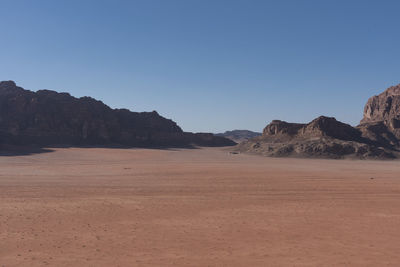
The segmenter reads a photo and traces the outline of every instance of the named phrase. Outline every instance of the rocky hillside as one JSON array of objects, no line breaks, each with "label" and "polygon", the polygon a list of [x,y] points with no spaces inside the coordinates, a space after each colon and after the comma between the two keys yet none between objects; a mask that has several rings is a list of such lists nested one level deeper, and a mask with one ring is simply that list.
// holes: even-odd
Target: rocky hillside
[{"label": "rocky hillside", "polygon": [[365,106],[363,119],[358,127],[362,132],[363,136],[383,145],[395,148],[400,146],[400,84],[389,88],[378,96],[374,96],[370,98]]},{"label": "rocky hillside", "polygon": [[100,101],[88,97],[76,98],[67,93],[59,93],[49,90],[29,91],[17,86],[13,81],[0,82],[0,144],[25,145],[115,145],[144,147],[161,146],[187,146],[191,145],[212,146],[234,145],[232,141],[222,137],[216,137],[211,134],[197,134],[184,132],[176,123],[159,115],[156,111],[150,112],[132,112],[126,109],[112,109]]},{"label": "rocky hillside", "polygon": [[382,93],[380,95],[374,96],[370,98],[365,106],[364,111],[364,115],[361,123],[367,123],[385,121],[387,122],[391,120],[400,120],[400,83],[399,85],[391,87],[387,89]]},{"label": "rocky hillside", "polygon": [[227,131],[223,133],[214,134],[217,136],[221,136],[229,139],[237,143],[242,143],[240,142],[246,141],[250,139],[261,135],[261,133],[251,131],[247,130],[234,130],[230,131]]},{"label": "rocky hillside", "polygon": [[361,131],[349,125],[340,122],[333,118],[322,116],[307,124],[290,123],[282,121],[274,121],[265,128],[262,136],[254,138],[246,142],[239,144],[235,149],[235,151],[259,154],[267,156],[284,157],[288,156],[295,157],[334,158],[343,158],[347,157],[362,158],[394,158],[395,156],[392,150],[373,145],[371,141],[363,137]]},{"label": "rocky hillside", "polygon": [[373,97],[368,100],[364,110],[364,116],[360,124],[356,128],[340,122],[333,118],[327,117],[320,117],[307,124],[291,123],[275,120],[265,127],[262,136],[254,138],[242,143],[235,147],[235,151],[265,155],[266,156],[278,156],[330,158],[358,158],[363,159],[368,158],[375,159],[396,158],[400,157],[400,85],[389,88],[381,94]]}]

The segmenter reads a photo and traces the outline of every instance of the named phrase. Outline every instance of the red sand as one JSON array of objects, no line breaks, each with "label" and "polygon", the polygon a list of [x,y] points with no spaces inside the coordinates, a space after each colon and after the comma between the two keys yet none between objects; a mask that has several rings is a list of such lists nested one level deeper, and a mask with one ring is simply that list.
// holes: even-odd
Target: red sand
[{"label": "red sand", "polygon": [[287,159],[266,158],[246,155],[233,155],[221,148],[184,150],[102,149],[75,149],[58,149],[54,152],[18,157],[0,157],[0,266],[254,266],[400,266],[400,162]]}]

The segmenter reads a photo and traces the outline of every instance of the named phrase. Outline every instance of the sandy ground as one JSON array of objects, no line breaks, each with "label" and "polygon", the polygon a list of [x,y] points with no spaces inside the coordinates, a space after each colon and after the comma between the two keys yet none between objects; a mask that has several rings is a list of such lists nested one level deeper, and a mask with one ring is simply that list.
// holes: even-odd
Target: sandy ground
[{"label": "sandy ground", "polygon": [[183,150],[107,149],[57,149],[53,152],[26,156],[0,157],[0,266],[227,266],[400,266],[400,162],[281,159],[229,154],[226,150],[219,148]]}]

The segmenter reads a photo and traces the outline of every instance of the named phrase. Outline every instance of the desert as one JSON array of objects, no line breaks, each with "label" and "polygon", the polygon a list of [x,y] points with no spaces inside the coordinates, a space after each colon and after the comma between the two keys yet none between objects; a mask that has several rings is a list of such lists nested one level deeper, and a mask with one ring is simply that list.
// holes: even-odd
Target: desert
[{"label": "desert", "polygon": [[384,266],[396,266],[400,260],[398,249],[400,213],[398,196],[400,192],[400,166],[397,161],[274,158],[230,153],[230,148],[164,149],[59,148],[49,148],[46,152],[28,155],[3,155],[0,159],[0,250],[1,266]]},{"label": "desert", "polygon": [[399,1],[349,1],[145,0],[0,0],[0,267],[316,267],[347,266],[363,267],[400,266],[400,38]]}]

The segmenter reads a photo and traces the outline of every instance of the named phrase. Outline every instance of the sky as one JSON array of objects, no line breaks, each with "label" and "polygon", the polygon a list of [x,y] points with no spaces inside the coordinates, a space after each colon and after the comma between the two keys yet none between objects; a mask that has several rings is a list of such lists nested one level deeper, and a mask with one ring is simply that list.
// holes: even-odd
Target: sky
[{"label": "sky", "polygon": [[0,0],[0,80],[14,80],[18,85],[31,90],[48,89],[70,93],[76,97],[91,96],[114,108],[127,108],[133,111],[158,111],[162,116],[172,119],[186,131],[203,132],[221,132],[234,129],[245,129],[260,131],[274,118],[293,122],[308,122],[320,115],[331,116],[355,126],[362,117],[363,107],[369,97],[378,94],[388,87],[400,83],[400,1],[304,0],[144,0],[140,1],[96,0]]}]

